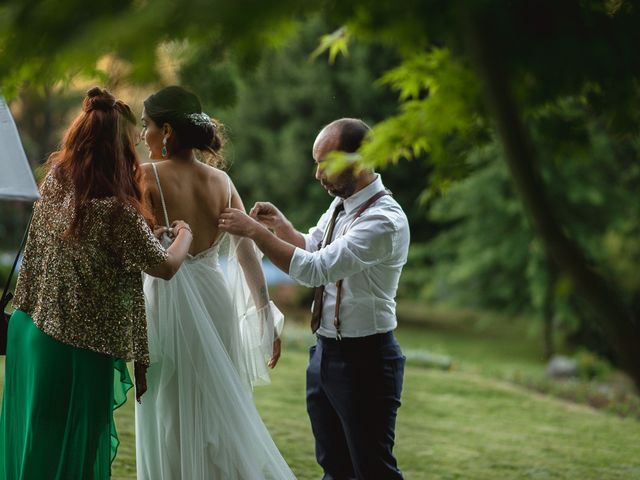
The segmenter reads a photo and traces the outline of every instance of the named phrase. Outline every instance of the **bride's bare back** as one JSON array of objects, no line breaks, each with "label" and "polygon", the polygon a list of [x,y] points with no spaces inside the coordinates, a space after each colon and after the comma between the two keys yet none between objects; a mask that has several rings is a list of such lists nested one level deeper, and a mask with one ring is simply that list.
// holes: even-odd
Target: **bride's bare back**
[{"label": "bride's bare back", "polygon": [[[156,163],[158,173],[170,223],[178,218],[188,223],[192,230],[193,238],[189,253],[195,255],[209,248],[217,239],[220,233],[217,227],[219,214],[228,206],[229,190],[228,176],[220,170],[197,161],[191,162],[182,162],[171,160],[165,160]],[[157,224],[161,226],[165,223],[160,194],[151,164],[143,164],[142,169],[146,187],[146,194],[151,203]],[[232,193],[232,206],[236,208],[243,208],[235,189],[231,185]]]}]

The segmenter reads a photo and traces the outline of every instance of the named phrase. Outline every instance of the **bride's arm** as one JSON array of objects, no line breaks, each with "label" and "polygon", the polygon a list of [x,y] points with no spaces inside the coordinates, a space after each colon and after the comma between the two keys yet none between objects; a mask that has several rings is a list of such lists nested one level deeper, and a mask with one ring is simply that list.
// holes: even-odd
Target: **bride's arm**
[{"label": "bride's arm", "polygon": [[[275,367],[280,355],[280,340],[274,325],[274,321],[272,317],[271,307],[267,284],[262,265],[260,256],[253,240],[247,238],[232,236],[230,248],[235,255],[240,266],[252,299],[257,311],[262,313],[260,316],[264,318],[265,327],[272,329],[273,335],[273,352],[268,364],[270,368]],[[232,186],[232,191],[231,206],[245,212],[244,205],[237,191]]]},{"label": "bride's arm", "polygon": [[[269,301],[269,297],[265,278],[261,262],[257,254],[254,243],[251,239],[234,236],[231,240],[231,248],[234,249],[236,256],[241,267],[255,305],[259,309],[268,305]],[[244,205],[239,195],[232,185],[231,206],[246,213]]]}]

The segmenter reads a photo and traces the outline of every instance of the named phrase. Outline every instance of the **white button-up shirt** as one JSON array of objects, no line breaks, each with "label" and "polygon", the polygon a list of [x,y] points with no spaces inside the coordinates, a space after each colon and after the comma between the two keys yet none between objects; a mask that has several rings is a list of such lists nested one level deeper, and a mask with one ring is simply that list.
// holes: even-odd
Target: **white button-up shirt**
[{"label": "white button-up shirt", "polygon": [[[354,220],[358,210],[367,200],[385,188],[378,174],[376,179],[368,186],[346,199],[336,198],[320,219],[316,227],[311,228],[308,234],[303,234],[307,249],[296,248],[289,267],[289,274],[295,281],[310,287],[325,285],[325,291],[321,324],[317,333],[323,336],[335,338],[337,333],[333,323],[335,311],[336,291],[335,281],[343,279],[341,304],[340,309],[341,333],[343,337],[360,337],[391,331],[397,326],[395,297],[402,268],[407,259],[410,236],[407,218],[399,204],[389,195],[383,196],[363,212],[361,216]],[[334,240],[326,247],[318,250],[318,244],[324,235],[335,206],[343,200],[345,209],[338,215],[334,230]]]}]

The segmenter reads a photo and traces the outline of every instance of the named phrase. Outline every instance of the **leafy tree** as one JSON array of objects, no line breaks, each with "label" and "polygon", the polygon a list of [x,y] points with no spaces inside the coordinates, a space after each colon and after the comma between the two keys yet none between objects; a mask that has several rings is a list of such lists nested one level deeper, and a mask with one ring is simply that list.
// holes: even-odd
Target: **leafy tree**
[{"label": "leafy tree", "polygon": [[[567,96],[577,96],[588,106],[590,113],[613,135],[633,135],[637,130],[639,92],[637,82],[640,71],[640,60],[634,52],[640,33],[636,26],[640,13],[633,2],[568,1],[508,2],[487,0],[479,2],[417,2],[369,4],[365,12],[361,2],[342,2],[333,6],[349,31],[362,38],[378,37],[397,45],[406,58],[388,79],[401,94],[402,112],[378,125],[377,134],[363,150],[363,156],[379,163],[427,151],[438,168],[449,178],[452,164],[464,163],[464,151],[471,141],[481,141],[484,130],[495,128],[511,177],[546,251],[570,281],[573,289],[589,308],[616,349],[622,364],[640,386],[640,351],[636,348],[640,335],[638,289],[628,295],[622,286],[623,281],[601,265],[568,232],[567,226],[543,181],[540,166],[543,159],[527,125],[529,117]],[[549,131],[550,144],[563,144],[557,132]],[[433,126],[434,118],[445,126]]]},{"label": "leafy tree", "polygon": [[[539,240],[532,229],[509,177],[500,146],[493,143],[474,149],[467,160],[474,173],[450,188],[446,194],[435,200],[431,212],[433,219],[450,226],[429,244],[429,250],[433,263],[424,294],[431,298],[449,298],[465,304],[507,310],[513,313],[534,312],[544,319],[547,355],[554,351],[551,330],[553,318],[569,337],[584,342],[601,353],[612,354],[601,345],[593,343],[595,329],[591,316],[581,308],[565,275],[558,275],[556,266],[547,260]],[[639,275],[630,273],[628,266],[637,263],[637,248],[622,250],[615,239],[627,238],[628,231],[640,228],[635,195],[640,179],[635,162],[638,152],[635,143],[611,137],[604,132],[601,125],[588,117],[582,102],[566,100],[560,105],[544,109],[530,121],[531,131],[545,160],[542,171],[545,186],[568,233],[601,265],[608,266],[608,274],[626,279],[622,288],[626,295],[640,288]],[[548,143],[548,130],[562,134],[561,144]]]},{"label": "leafy tree", "polygon": [[[248,206],[259,200],[270,200],[285,211],[293,223],[304,230],[315,223],[328,204],[328,196],[315,179],[315,165],[311,155],[311,148],[317,132],[329,122],[341,117],[360,117],[373,125],[396,111],[395,95],[376,83],[377,78],[397,61],[397,55],[385,48],[362,44],[353,47],[348,58],[339,58],[332,64],[320,60],[312,61],[310,55],[328,26],[316,15],[299,23],[297,35],[278,49],[266,52],[254,68],[241,68],[233,57],[219,58],[208,49],[198,48],[181,68],[179,75],[181,83],[204,95],[206,109],[223,121],[229,140],[226,154],[229,172]],[[428,237],[433,230],[418,199],[430,171],[425,162],[410,162],[384,171],[384,181],[408,212],[415,240]]]},{"label": "leafy tree", "polygon": [[[567,96],[580,98],[611,135],[636,135],[638,120],[640,58],[635,51],[640,39],[640,12],[635,2],[622,0],[511,1],[499,0],[408,0],[404,2],[353,0],[314,2],[271,1],[217,2],[214,8],[197,0],[176,3],[165,0],[138,2],[127,0],[82,4],[78,1],[56,2],[12,0],[0,6],[0,76],[5,94],[25,79],[46,75],[59,78],[80,67],[91,69],[101,54],[115,52],[134,61],[132,75],[150,77],[155,60],[151,47],[164,40],[189,38],[196,42],[214,40],[234,50],[243,61],[250,61],[266,46],[275,44],[288,31],[300,11],[321,10],[332,24],[343,27],[324,41],[330,52],[344,51],[350,37],[394,47],[402,56],[397,68],[384,77],[400,94],[400,112],[379,123],[371,142],[361,151],[375,166],[407,157],[427,158],[433,170],[432,186],[439,190],[470,172],[466,161],[469,148],[491,140],[493,131],[502,146],[509,174],[545,249],[562,272],[568,277],[577,295],[588,305],[620,356],[620,360],[640,387],[640,335],[638,290],[626,295],[621,278],[590,255],[588,249],[571,236],[542,178],[544,158],[528,127],[530,117]],[[563,143],[553,130],[548,144]]]}]

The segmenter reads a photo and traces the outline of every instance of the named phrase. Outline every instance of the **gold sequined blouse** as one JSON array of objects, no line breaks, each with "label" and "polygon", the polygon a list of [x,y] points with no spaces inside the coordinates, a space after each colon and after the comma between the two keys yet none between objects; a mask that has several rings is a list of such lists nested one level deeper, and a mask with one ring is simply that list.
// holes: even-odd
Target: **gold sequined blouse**
[{"label": "gold sequined blouse", "polygon": [[131,206],[111,197],[92,200],[86,211],[82,237],[78,240],[64,240],[63,236],[73,216],[73,188],[70,182],[59,181],[50,173],[41,187],[41,199],[34,204],[34,214],[18,279],[13,306],[29,314],[40,329],[57,340],[75,347],[84,348],[129,360],[133,359],[149,364],[145,308],[141,272],[160,264],[167,258],[167,253],[153,234],[143,217]]}]

